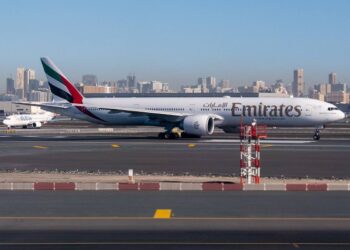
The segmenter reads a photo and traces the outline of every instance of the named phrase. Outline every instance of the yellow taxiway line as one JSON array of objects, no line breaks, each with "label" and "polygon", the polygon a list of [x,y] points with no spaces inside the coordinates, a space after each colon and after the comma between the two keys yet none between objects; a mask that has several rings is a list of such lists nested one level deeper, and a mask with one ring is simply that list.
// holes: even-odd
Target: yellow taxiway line
[{"label": "yellow taxiway line", "polygon": [[43,146],[33,146],[33,148],[40,149],[46,149],[49,147]]}]

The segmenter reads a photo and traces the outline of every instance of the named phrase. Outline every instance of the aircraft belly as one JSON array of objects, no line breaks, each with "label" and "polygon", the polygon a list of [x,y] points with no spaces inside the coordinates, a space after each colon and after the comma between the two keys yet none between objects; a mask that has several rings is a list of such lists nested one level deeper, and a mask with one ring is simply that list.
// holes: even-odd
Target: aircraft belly
[{"label": "aircraft belly", "polygon": [[240,116],[232,117],[228,117],[225,117],[224,121],[218,126],[221,127],[226,127],[224,126],[231,127],[240,126],[241,122],[242,121],[244,125],[251,124],[255,118],[258,124],[262,125],[282,127],[287,127],[308,126],[314,126],[315,124],[315,120],[310,117],[291,117],[293,118],[279,117],[260,116],[252,117],[254,116],[247,117],[243,117],[243,120]]},{"label": "aircraft belly", "polygon": [[100,117],[105,120],[108,124],[117,125],[148,125],[149,118],[146,116],[133,116],[127,113],[122,113],[118,114],[112,114],[114,115],[109,114],[101,115]]}]

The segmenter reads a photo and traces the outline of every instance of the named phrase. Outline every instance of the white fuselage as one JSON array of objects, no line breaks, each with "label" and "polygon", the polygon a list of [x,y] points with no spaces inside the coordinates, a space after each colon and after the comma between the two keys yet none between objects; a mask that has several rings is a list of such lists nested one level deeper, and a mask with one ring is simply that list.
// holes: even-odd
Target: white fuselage
[{"label": "white fuselage", "polygon": [[3,122],[7,127],[17,127],[30,126],[36,124],[40,124],[39,128],[40,127],[42,123],[43,124],[53,119],[54,115],[54,114],[46,112],[47,113],[37,114],[25,114],[13,115],[7,116]]},{"label": "white fuselage", "polygon": [[66,115],[74,118],[107,125],[145,125],[164,126],[164,123],[145,115],[138,115],[125,112],[113,112],[100,107],[114,107],[149,110],[153,111],[182,113],[187,115],[212,114],[219,116],[223,118],[215,121],[215,126],[223,128],[236,127],[240,125],[241,121],[245,124],[251,123],[255,118],[259,124],[264,124],[270,126],[319,126],[345,118],[344,113],[339,110],[332,104],[312,99],[304,98],[251,97],[246,98],[226,97],[219,97],[207,98],[197,97],[193,98],[185,97],[180,98],[168,97],[159,97],[154,98],[84,98],[84,105],[88,106],[87,112],[83,112],[72,105],[68,109],[62,110],[48,110]]}]

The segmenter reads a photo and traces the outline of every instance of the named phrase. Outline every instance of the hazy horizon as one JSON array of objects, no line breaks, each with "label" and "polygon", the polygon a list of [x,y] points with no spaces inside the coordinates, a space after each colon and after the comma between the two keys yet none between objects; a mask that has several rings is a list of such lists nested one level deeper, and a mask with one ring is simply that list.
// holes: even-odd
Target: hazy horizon
[{"label": "hazy horizon", "polygon": [[0,91],[5,90],[6,78],[11,75],[15,78],[15,69],[21,66],[35,69],[38,79],[45,79],[39,57],[49,56],[73,82],[81,81],[82,74],[95,74],[100,81],[110,81],[125,78],[128,73],[135,73],[137,80],[158,80],[170,83],[170,88],[177,89],[183,84],[195,84],[198,77],[215,76],[217,80],[228,79],[233,86],[251,83],[256,80],[263,80],[269,83],[282,78],[287,84],[291,83],[294,69],[303,68],[305,72],[305,81],[308,86],[327,81],[328,73],[337,72],[337,82],[350,83],[350,75],[348,67],[350,62],[350,36],[348,32],[350,1],[329,1],[279,1],[275,0],[221,1],[208,0],[172,1],[151,0],[147,1],[84,1],[80,0],[46,1],[42,0],[30,1],[4,1],[0,3],[3,12],[0,18],[0,56]]}]

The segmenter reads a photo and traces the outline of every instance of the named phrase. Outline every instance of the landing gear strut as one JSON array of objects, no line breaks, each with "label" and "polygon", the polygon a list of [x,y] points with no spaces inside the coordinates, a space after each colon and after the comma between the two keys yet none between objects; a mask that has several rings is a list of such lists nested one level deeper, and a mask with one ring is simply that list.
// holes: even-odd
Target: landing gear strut
[{"label": "landing gear strut", "polygon": [[313,134],[313,139],[316,140],[320,140],[320,130],[317,128],[315,131],[314,136]]},{"label": "landing gear strut", "polygon": [[160,139],[177,139],[181,137],[181,135],[177,133],[169,132],[171,133],[163,132],[161,133],[159,133],[158,136]]},{"label": "landing gear strut", "polygon": [[167,132],[162,132],[158,134],[158,137],[161,139],[176,139],[181,138],[181,131],[178,130],[180,129],[174,128],[171,129],[166,131]]}]

